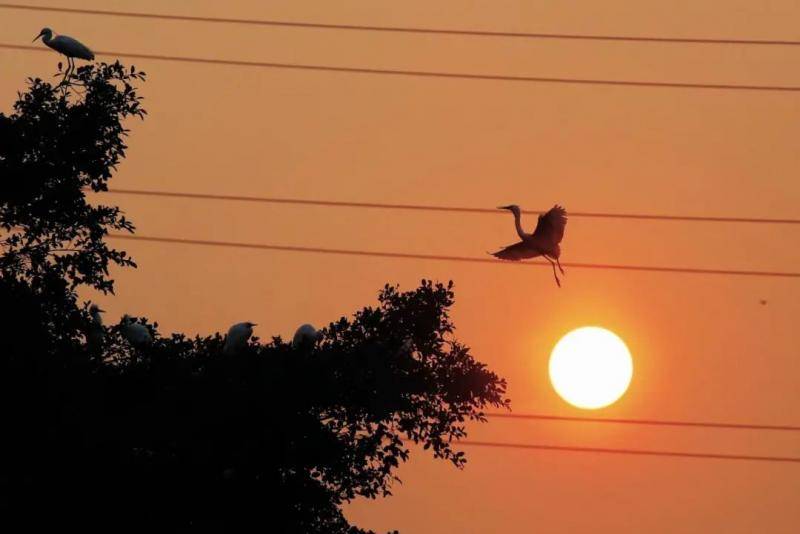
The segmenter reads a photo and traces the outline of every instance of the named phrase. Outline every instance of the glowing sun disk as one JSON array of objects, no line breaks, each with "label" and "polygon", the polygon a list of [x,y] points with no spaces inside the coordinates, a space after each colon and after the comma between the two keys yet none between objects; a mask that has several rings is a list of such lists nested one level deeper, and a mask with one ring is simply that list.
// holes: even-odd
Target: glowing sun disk
[{"label": "glowing sun disk", "polygon": [[628,388],[632,377],[633,367],[631,355],[625,343],[615,334],[605,329],[597,327],[583,327],[570,332],[557,343],[552,352],[549,363],[549,373],[552,385],[558,394],[569,403],[580,408],[595,409],[607,406],[618,400]]}]

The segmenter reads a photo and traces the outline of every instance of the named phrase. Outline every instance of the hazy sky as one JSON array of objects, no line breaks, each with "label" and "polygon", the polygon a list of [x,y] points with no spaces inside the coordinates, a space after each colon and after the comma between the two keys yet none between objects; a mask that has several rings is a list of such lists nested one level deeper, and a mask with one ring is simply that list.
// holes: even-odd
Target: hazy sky
[{"label": "hazy sky", "polygon": [[[533,84],[377,76],[135,61],[150,77],[142,89],[150,115],[144,123],[132,122],[129,153],[111,187],[228,194],[491,207],[514,202],[533,210],[561,203],[569,210],[747,216],[798,217],[800,200],[800,96],[796,93],[734,92]],[[547,357],[560,335],[590,323],[615,330],[634,354],[634,378],[627,395],[600,416],[800,424],[800,285],[793,279],[704,276],[569,269],[559,290],[547,269],[254,251],[122,242],[141,268],[117,273],[117,296],[99,299],[111,322],[126,312],[156,319],[164,332],[210,333],[246,319],[257,323],[260,336],[290,335],[302,321],[322,325],[369,303],[386,281],[412,288],[422,277],[456,281],[456,335],[507,380],[514,411],[578,415],[553,392],[547,378]],[[399,473],[404,482],[390,499],[353,503],[346,512],[359,526],[418,534],[564,532],[797,532],[800,465],[468,448],[468,467],[461,472],[419,451]],[[78,38],[96,50],[332,65],[539,76],[723,83],[800,85],[800,47],[647,44],[452,37],[222,25],[24,12],[0,9],[0,42],[27,45],[44,25]],[[47,5],[232,17],[537,32],[799,39],[797,0],[591,1],[321,1],[51,2]],[[109,196],[107,202],[120,202],[141,234],[291,245],[477,256],[515,239],[511,215],[440,214],[284,206]],[[798,226],[645,222],[571,218],[562,247],[564,261],[800,271]],[[798,434],[697,430],[496,420],[473,429],[472,438],[498,441],[783,456],[800,456]],[[0,50],[0,109],[7,112],[27,76],[51,76],[59,59],[53,54]]]}]

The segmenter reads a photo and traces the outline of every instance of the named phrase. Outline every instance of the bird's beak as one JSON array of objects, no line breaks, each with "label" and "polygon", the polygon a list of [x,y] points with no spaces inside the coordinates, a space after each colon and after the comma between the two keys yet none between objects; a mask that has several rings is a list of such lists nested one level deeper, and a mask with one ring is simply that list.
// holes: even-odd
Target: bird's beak
[{"label": "bird's beak", "polygon": [[498,209],[503,209],[510,210],[512,206],[510,205],[506,205],[508,206],[499,206]]},{"label": "bird's beak", "polygon": [[103,313],[104,313],[107,311],[103,309],[99,309],[99,307],[97,311]]},{"label": "bird's beak", "polygon": [[34,42],[41,37],[42,37],[43,33],[40,32],[32,41],[33,42]]}]

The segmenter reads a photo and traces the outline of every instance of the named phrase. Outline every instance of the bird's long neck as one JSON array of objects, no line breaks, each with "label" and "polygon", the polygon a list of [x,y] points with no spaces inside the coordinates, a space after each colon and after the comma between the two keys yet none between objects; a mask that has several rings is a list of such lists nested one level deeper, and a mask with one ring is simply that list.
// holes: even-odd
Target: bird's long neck
[{"label": "bird's long neck", "polygon": [[99,312],[93,312],[92,314],[92,318],[95,324],[98,325],[102,325],[102,320],[101,316]]},{"label": "bird's long neck", "polygon": [[516,211],[514,213],[515,227],[517,232],[521,239],[525,240],[528,236],[523,230],[521,224],[521,216],[520,212]]}]

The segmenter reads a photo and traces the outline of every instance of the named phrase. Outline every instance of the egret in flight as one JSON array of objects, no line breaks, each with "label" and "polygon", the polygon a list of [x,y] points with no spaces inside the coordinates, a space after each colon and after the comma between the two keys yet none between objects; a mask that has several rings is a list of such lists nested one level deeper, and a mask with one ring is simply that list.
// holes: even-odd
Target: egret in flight
[{"label": "egret in flight", "polygon": [[314,346],[321,336],[319,332],[310,324],[303,324],[295,332],[292,342],[292,348],[304,350],[309,350],[314,347]]},{"label": "egret in flight", "polygon": [[41,37],[45,45],[67,57],[68,61],[68,67],[65,73],[65,81],[75,67],[74,62],[75,58],[91,61],[95,58],[94,53],[86,46],[74,38],[64,35],[59,35],[53,38],[53,31],[49,28],[43,28],[39,34],[34,38],[34,42]]},{"label": "egret in flight", "polygon": [[257,324],[250,322],[241,322],[231,326],[226,337],[222,352],[227,356],[236,354],[246,347],[247,342],[253,333],[253,328],[251,328]]},{"label": "egret in flight", "polygon": [[126,314],[123,317],[120,330],[123,336],[134,348],[141,349],[147,347],[152,341],[152,337],[148,328],[144,325],[135,321],[132,317]]},{"label": "egret in flight", "polygon": [[566,212],[563,207],[556,205],[546,213],[539,215],[537,226],[532,234],[526,234],[523,230],[521,224],[521,212],[518,205],[507,205],[498,208],[511,211],[514,215],[516,231],[521,239],[520,242],[507,246],[500,250],[491,254],[499,259],[515,261],[541,256],[551,263],[555,280],[560,288],[561,284],[555,269],[557,264],[561,274],[565,274],[559,260],[561,252],[559,245],[563,238],[567,219]]}]

